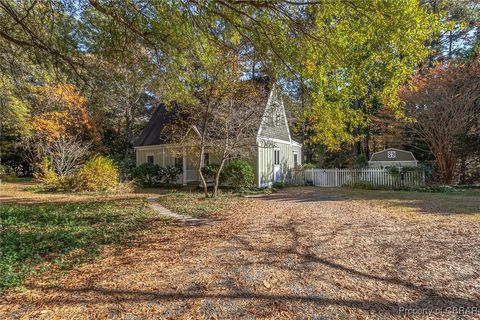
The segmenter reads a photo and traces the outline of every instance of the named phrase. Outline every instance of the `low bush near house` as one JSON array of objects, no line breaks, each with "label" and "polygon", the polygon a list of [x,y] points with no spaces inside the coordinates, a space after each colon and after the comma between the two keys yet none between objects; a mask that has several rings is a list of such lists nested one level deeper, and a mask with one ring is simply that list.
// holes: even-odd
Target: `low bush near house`
[{"label": "low bush near house", "polygon": [[272,188],[275,189],[282,189],[286,187],[286,183],[282,181],[277,181],[272,184]]},{"label": "low bush near house", "polygon": [[176,181],[179,175],[183,173],[183,169],[179,167],[173,166],[168,166],[164,168],[163,167],[164,173],[163,181],[168,185],[169,185]]},{"label": "low bush near house", "polygon": [[255,179],[253,167],[247,161],[239,159],[240,160],[233,160],[227,163],[224,168],[222,174],[224,178],[226,184],[231,187],[238,191],[245,191],[250,189],[254,187],[255,183]]},{"label": "low bush near house", "polygon": [[219,169],[219,165],[215,164],[211,164],[213,165],[208,165],[203,167],[202,170],[202,172],[206,180],[209,180],[214,179]]},{"label": "low bush near house", "polygon": [[151,186],[155,186],[159,184],[165,174],[164,169],[159,166],[155,164],[149,163],[144,163],[133,170],[132,176],[136,184],[146,187]]},{"label": "low bush near house", "polygon": [[155,164],[149,163],[145,163],[133,169],[133,179],[135,184],[139,185],[143,187],[150,187],[159,186],[163,184],[169,185],[176,181],[179,175],[183,172],[182,168],[171,166],[161,167]]},{"label": "low bush near house", "polygon": [[118,168],[112,160],[103,156],[95,156],[85,163],[85,164],[75,176],[76,188],[79,191],[106,191],[115,188],[119,182],[119,175]]},{"label": "low bush near house", "polygon": [[119,171],[119,177],[121,182],[129,181],[133,180],[133,171],[135,170],[136,166],[136,162],[134,158],[130,156],[125,156],[127,157],[119,157],[115,159],[114,160],[118,167]]}]

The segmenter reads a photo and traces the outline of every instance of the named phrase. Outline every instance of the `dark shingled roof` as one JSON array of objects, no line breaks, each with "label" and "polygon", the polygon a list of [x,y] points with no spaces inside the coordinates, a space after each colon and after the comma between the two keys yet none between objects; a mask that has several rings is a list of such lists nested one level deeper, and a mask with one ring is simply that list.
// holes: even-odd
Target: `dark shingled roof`
[{"label": "dark shingled roof", "polygon": [[[179,122],[183,122],[185,127],[190,127],[191,123],[188,126],[188,115],[179,111],[179,106],[174,104],[170,110],[165,104],[161,103],[157,107],[148,123],[139,136],[134,142],[134,146],[144,146],[164,144],[170,143],[172,139],[168,133],[164,132],[165,127],[170,124]],[[268,77],[258,77],[258,78],[245,81],[252,81],[257,84],[263,95],[264,101],[263,105],[266,106],[266,105],[271,88],[271,84]],[[261,120],[259,118],[259,126]],[[198,123],[196,127],[200,127]]]},{"label": "dark shingled roof", "polygon": [[161,133],[164,126],[173,122],[175,112],[168,110],[165,104],[161,103],[157,107],[148,123],[138,138],[134,142],[134,146],[143,146],[163,144],[168,143],[169,139],[166,135],[162,135]]}]

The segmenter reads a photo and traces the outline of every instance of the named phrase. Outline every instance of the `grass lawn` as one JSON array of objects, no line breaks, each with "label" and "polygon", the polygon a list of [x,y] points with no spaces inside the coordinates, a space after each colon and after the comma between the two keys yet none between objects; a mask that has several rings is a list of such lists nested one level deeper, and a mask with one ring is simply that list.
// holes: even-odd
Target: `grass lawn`
[{"label": "grass lawn", "polygon": [[[21,285],[27,277],[44,271],[56,269],[66,269],[92,258],[99,254],[102,245],[114,243],[124,243],[134,237],[147,232],[155,222],[165,220],[148,207],[144,200],[140,198],[124,199],[117,199],[104,196],[100,199],[94,196],[90,197],[77,198],[72,202],[65,202],[61,195],[45,195],[43,202],[41,194],[24,191],[33,187],[19,184],[2,184],[2,198],[9,199],[8,203],[0,203],[0,291],[7,288]],[[21,194],[17,203],[8,197],[12,194],[15,196]]]},{"label": "grass lawn", "polygon": [[246,199],[236,194],[229,192],[220,192],[216,198],[205,198],[204,194],[200,192],[178,192],[174,191],[174,192],[160,196],[158,200],[160,204],[173,211],[179,214],[186,215],[196,218],[205,218],[230,208],[236,204],[246,201]]}]

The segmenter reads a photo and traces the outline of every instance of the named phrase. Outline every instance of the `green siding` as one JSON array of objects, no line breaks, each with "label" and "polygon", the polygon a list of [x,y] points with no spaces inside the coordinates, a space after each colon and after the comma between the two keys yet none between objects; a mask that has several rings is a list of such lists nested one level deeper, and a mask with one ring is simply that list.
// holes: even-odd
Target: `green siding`
[{"label": "green siding", "polygon": [[283,181],[288,172],[294,165],[293,156],[294,152],[298,153],[298,162],[300,166],[302,163],[301,147],[294,145],[288,142],[261,140],[258,149],[258,166],[259,170],[257,172],[258,175],[257,180],[259,187],[264,187],[270,185],[274,182],[274,152],[275,148],[280,149],[280,173]]}]

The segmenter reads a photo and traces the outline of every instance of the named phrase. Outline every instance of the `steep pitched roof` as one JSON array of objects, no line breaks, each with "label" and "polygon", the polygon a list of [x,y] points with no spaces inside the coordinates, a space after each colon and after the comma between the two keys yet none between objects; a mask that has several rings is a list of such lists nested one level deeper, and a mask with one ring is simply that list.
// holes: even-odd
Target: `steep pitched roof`
[{"label": "steep pitched roof", "polygon": [[163,144],[168,143],[170,139],[168,136],[161,134],[163,129],[165,125],[170,124],[174,121],[175,111],[168,110],[165,104],[161,103],[157,107],[148,123],[141,133],[139,137],[134,141],[134,146],[143,146]]},{"label": "steep pitched roof", "polygon": [[[134,147],[152,145],[167,144],[172,141],[171,135],[165,132],[165,127],[180,120],[185,123],[186,130],[189,130],[194,123],[183,118],[189,117],[178,110],[182,109],[175,105],[170,110],[165,104],[161,103],[157,107],[148,123],[139,136],[134,142]],[[260,77],[245,81],[252,81],[258,85],[263,100],[262,105],[266,107],[270,95],[273,90],[268,77]],[[258,118],[258,127],[260,127],[262,119]],[[196,123],[196,128],[201,129],[201,125]]]}]

